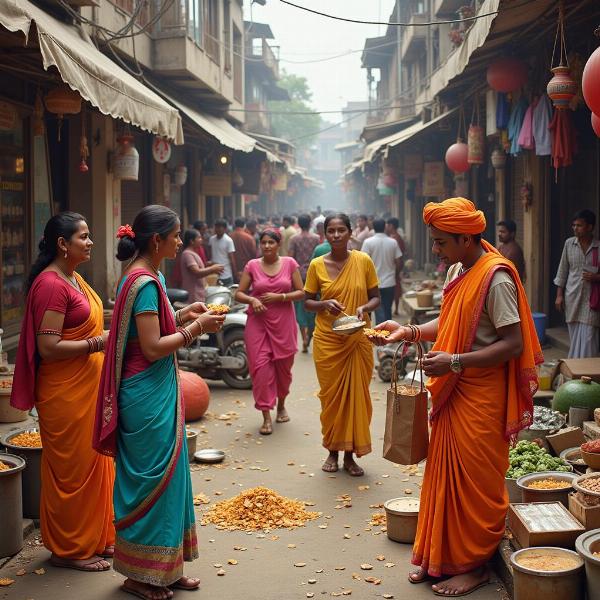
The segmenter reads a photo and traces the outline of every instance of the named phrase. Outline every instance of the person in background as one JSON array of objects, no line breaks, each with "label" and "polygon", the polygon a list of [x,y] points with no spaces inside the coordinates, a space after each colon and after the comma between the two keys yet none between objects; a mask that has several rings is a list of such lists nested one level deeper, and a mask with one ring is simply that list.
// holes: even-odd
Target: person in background
[{"label": "person in background", "polygon": [[555,306],[560,311],[564,311],[570,339],[569,358],[585,358],[598,356],[600,339],[600,311],[592,309],[590,305],[593,285],[600,285],[599,265],[600,243],[593,235],[597,217],[591,210],[582,210],[575,214],[572,225],[574,236],[566,240],[554,283],[557,287]]},{"label": "person in background", "polygon": [[173,596],[172,588],[195,591],[201,580],[183,575],[183,564],[198,557],[194,507],[188,459],[183,398],[181,394],[176,354],[178,349],[190,345],[199,334],[218,332],[222,327],[224,316],[212,315],[202,303],[190,304],[175,314],[166,294],[165,279],[158,267],[164,259],[174,259],[181,245],[179,218],[169,207],[149,204],[138,213],[131,227],[119,228],[117,260],[128,261],[119,285],[98,395],[93,446],[99,453],[115,457],[116,471],[114,494],[116,540],[113,568],[127,578],[121,587],[122,591],[146,600],[167,600]]},{"label": "person in background", "polygon": [[209,244],[212,260],[215,263],[223,265],[224,269],[220,277],[221,283],[225,286],[231,286],[234,282],[234,277],[236,273],[235,266],[235,246],[233,241],[230,236],[226,233],[227,227],[227,222],[223,219],[219,219],[215,221],[214,228],[215,234],[210,237]]},{"label": "person in background", "polygon": [[246,223],[244,218],[238,216],[233,223],[235,227],[230,236],[233,241],[235,249],[236,280],[240,281],[242,273],[247,263],[257,257],[257,252],[254,238],[245,230]]},{"label": "person in background", "polygon": [[[309,265],[315,250],[319,243],[319,237],[309,231],[311,220],[310,215],[304,214],[299,216],[298,221],[301,232],[291,238],[289,245],[288,255],[296,260],[299,266],[300,274],[304,284]],[[306,353],[310,344],[314,330],[314,314],[304,310],[304,301],[297,301],[295,305],[296,319],[301,333],[303,344],[302,352]]]},{"label": "person in background", "polygon": [[87,223],[82,215],[64,211],[52,217],[46,224],[37,259],[32,267],[27,284],[27,302],[18,348],[11,397],[11,406],[23,410],[37,409],[43,449],[41,456],[41,473],[40,525],[44,545],[51,553],[50,562],[55,566],[91,572],[105,571],[111,567],[105,559],[114,556],[115,530],[113,523],[112,490],[115,472],[112,459],[98,454],[92,448],[95,408],[104,356],[103,352],[108,332],[104,331],[102,302],[95,292],[76,271],[77,267],[90,260],[93,245]]},{"label": "person in background", "polygon": [[334,333],[331,326],[343,311],[356,316],[369,324],[369,314],[380,305],[379,288],[375,267],[370,257],[361,252],[347,250],[351,234],[351,223],[346,214],[333,214],[325,219],[325,231],[331,247],[330,253],[315,259],[310,264],[305,282],[306,310],[317,313],[313,349],[314,361],[320,386],[322,442],[329,454],[322,467],[323,471],[330,473],[338,471],[338,455],[340,451],[344,452],[343,467],[351,476],[363,476],[365,471],[354,461],[354,454],[359,457],[371,452],[370,426],[372,407],[369,389],[373,370],[373,351],[366,337],[361,334],[345,336]]},{"label": "person in background", "polygon": [[246,223],[246,232],[254,238],[256,250],[258,250],[259,245],[259,241],[258,224],[255,219],[249,219]]},{"label": "person in background", "polygon": [[527,298],[515,266],[480,236],[486,228],[485,215],[465,198],[452,198],[442,202],[428,203],[423,209],[423,218],[429,229],[433,254],[450,266],[439,318],[419,326],[402,326],[391,320],[375,327],[393,332],[383,343],[426,340],[435,344],[422,361],[432,405],[430,441],[420,500],[420,510],[411,563],[419,567],[408,575],[409,582],[417,584],[435,579],[432,589],[436,595],[450,598],[467,594],[489,583],[488,564],[504,535],[508,498],[505,485],[510,440],[532,423],[534,394],[538,386],[536,367],[543,359]]},{"label": "person in background", "polygon": [[399,219],[391,217],[386,222],[387,228],[386,232],[391,238],[395,240],[402,254],[399,273],[396,281],[394,293],[394,308],[393,315],[399,315],[399,302],[402,295],[402,271],[404,267],[404,258],[406,255],[406,245],[399,226]]},{"label": "person in background", "polygon": [[325,240],[324,229],[324,225],[325,217],[319,213],[313,220],[312,228],[311,232],[319,236],[320,243],[323,243]]},{"label": "person in background", "polygon": [[356,228],[352,232],[352,236],[350,240],[350,245],[349,249],[354,250],[362,250],[362,245],[365,240],[373,235],[373,232],[369,229],[368,224],[368,219],[366,215],[362,214],[357,217],[357,224]]},{"label": "person in background", "polygon": [[386,222],[382,219],[376,219],[373,224],[374,234],[363,242],[362,251],[371,257],[375,266],[378,279],[381,302],[375,313],[377,323],[392,319],[392,308],[396,286],[396,282],[400,279],[402,254],[396,241],[385,233]]},{"label": "person in background", "polygon": [[316,246],[311,257],[311,261],[321,256],[328,254],[331,250],[331,246],[329,241],[325,240],[325,241]]},{"label": "person in background", "polygon": [[272,432],[271,410],[277,406],[276,423],[284,423],[290,420],[285,407],[285,402],[292,380],[292,368],[297,348],[297,331],[294,316],[293,302],[301,301],[304,296],[302,281],[297,263],[292,257],[279,257],[281,235],[279,231],[267,229],[261,233],[261,242],[262,257],[250,261],[246,266],[235,297],[238,302],[249,304],[247,324],[245,330],[246,347],[256,409],[262,412],[264,421],[258,433],[269,436]]},{"label": "person in background", "polygon": [[212,274],[222,274],[224,269],[223,265],[216,264],[206,267],[197,251],[199,246],[203,243],[200,233],[195,229],[190,229],[185,231],[183,241],[183,251],[179,256],[181,268],[181,288],[188,292],[188,303],[204,302],[206,298],[206,286],[205,277]]},{"label": "person in background", "polygon": [[295,220],[292,216],[285,215],[282,220],[282,225],[281,229],[282,239],[280,250],[281,256],[288,256],[289,248],[289,243],[292,238],[298,233],[294,226]]},{"label": "person in background", "polygon": [[515,222],[509,219],[498,222],[497,227],[497,231],[499,243],[498,248],[499,252],[506,258],[512,261],[516,268],[523,283],[525,282],[525,263],[522,249],[515,238],[516,236],[517,227]]},{"label": "person in background", "polygon": [[198,231],[200,235],[202,240],[202,244],[195,247],[195,250],[201,258],[204,265],[207,265],[210,259],[210,255],[209,254],[210,250],[209,245],[210,236],[208,232],[208,228],[205,222],[200,220],[198,220],[193,223],[193,228]]}]

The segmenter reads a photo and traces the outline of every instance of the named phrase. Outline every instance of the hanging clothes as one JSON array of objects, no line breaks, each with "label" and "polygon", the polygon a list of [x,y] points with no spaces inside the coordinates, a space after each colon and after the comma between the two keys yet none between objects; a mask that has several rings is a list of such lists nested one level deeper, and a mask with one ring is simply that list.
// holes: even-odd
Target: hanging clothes
[{"label": "hanging clothes", "polygon": [[511,142],[510,151],[510,155],[518,155],[521,151],[518,140],[521,130],[527,106],[526,100],[522,97],[514,104],[508,123],[508,136]]},{"label": "hanging clothes", "polygon": [[508,100],[506,94],[502,92],[497,92],[496,117],[496,125],[498,129],[506,129],[508,126],[510,109],[510,105]]},{"label": "hanging clothes", "polygon": [[525,150],[533,150],[535,147],[535,143],[533,135],[533,128],[532,124],[533,116],[533,112],[537,104],[538,100],[534,99],[527,109],[525,114],[518,139],[518,143],[521,148]]},{"label": "hanging clothes", "polygon": [[537,104],[533,111],[532,128],[533,126],[533,136],[535,143],[535,153],[539,156],[548,156],[552,154],[552,137],[549,127],[552,117],[552,106],[549,97],[543,93]]},{"label": "hanging clothes", "polygon": [[553,135],[552,142],[552,163],[555,170],[561,167],[565,167],[572,164],[574,155],[577,151],[577,146],[576,133],[573,122],[570,109],[555,110],[553,118],[550,124],[549,128]]}]

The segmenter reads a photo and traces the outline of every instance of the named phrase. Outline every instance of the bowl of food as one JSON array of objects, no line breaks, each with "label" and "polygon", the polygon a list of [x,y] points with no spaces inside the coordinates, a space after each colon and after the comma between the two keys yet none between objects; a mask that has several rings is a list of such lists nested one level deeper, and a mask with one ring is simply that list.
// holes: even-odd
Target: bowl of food
[{"label": "bowl of food", "polygon": [[559,456],[576,470],[580,472],[585,472],[586,464],[582,456],[581,448],[578,446],[576,447],[568,448],[562,451]]},{"label": "bowl of food", "polygon": [[337,319],[332,323],[332,331],[339,335],[351,335],[361,330],[366,326],[366,322],[359,319],[355,316],[345,316]]},{"label": "bowl of food", "polygon": [[600,439],[596,439],[585,443],[581,445],[581,456],[586,465],[591,468],[595,470],[600,470]]},{"label": "bowl of food", "polygon": [[568,495],[573,489],[573,483],[577,476],[576,474],[559,471],[547,471],[528,474],[517,479],[517,486],[521,489],[522,497],[522,502],[552,502],[559,501],[568,508]]},{"label": "bowl of food", "polygon": [[584,505],[597,506],[600,504],[600,473],[587,473],[589,474],[582,475],[574,480],[573,486],[578,493],[578,497]]},{"label": "bowl of food", "polygon": [[219,463],[223,461],[225,457],[225,452],[221,450],[213,449],[202,449],[194,453],[194,457],[197,462],[209,464]]}]

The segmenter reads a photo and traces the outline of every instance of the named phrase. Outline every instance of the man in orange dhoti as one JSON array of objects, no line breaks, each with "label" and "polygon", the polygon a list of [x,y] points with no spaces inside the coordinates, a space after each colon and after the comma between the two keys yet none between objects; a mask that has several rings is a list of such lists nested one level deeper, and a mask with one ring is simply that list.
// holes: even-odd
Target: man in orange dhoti
[{"label": "man in orange dhoti", "polygon": [[423,361],[432,402],[430,443],[421,496],[421,506],[412,562],[420,568],[409,574],[409,582],[414,583],[451,576],[431,586],[436,596],[465,596],[490,580],[486,565],[494,553],[504,533],[508,499],[504,483],[508,462],[509,440],[521,429],[531,424],[533,411],[532,397],[537,389],[536,367],[543,359],[526,297],[515,266],[480,237],[486,226],[485,217],[471,202],[462,198],[453,198],[440,203],[428,203],[424,209],[424,221],[429,226],[435,254],[450,267],[439,318],[414,330],[389,321],[376,328],[394,330],[387,342],[421,339],[436,342]]}]

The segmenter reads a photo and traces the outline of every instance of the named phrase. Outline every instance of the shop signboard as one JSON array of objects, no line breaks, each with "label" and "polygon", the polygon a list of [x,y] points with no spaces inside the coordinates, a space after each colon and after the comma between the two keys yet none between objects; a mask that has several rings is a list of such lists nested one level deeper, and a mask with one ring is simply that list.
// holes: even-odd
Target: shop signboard
[{"label": "shop signboard", "polygon": [[428,162],[424,163],[423,178],[423,196],[427,197],[434,196],[438,197],[444,195],[444,163],[440,161],[436,162]]},{"label": "shop signboard", "polygon": [[206,196],[230,196],[232,193],[232,180],[231,173],[204,173],[202,177],[202,188],[201,193]]}]

